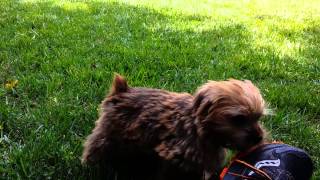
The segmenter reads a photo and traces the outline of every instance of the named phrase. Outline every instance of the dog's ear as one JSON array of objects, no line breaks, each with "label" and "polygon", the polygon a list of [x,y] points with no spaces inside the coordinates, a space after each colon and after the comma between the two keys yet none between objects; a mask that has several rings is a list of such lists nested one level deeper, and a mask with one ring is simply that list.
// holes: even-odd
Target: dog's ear
[{"label": "dog's ear", "polygon": [[115,74],[113,81],[113,82],[109,95],[110,96],[120,93],[125,92],[127,92],[129,87],[128,88],[127,80],[126,82],[125,78],[118,74]]},{"label": "dog's ear", "polygon": [[193,104],[193,114],[197,116],[203,117],[207,116],[212,105],[212,102],[207,98],[205,98],[205,92],[198,92],[195,97]]}]

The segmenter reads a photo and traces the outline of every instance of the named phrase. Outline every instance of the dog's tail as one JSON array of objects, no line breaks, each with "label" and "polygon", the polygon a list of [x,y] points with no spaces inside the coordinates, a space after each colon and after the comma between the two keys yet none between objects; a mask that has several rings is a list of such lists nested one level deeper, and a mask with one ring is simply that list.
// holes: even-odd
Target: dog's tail
[{"label": "dog's tail", "polygon": [[110,91],[109,96],[115,95],[119,93],[127,92],[129,88],[129,87],[126,80],[125,79],[125,78],[118,74],[115,74],[113,81],[113,83]]}]

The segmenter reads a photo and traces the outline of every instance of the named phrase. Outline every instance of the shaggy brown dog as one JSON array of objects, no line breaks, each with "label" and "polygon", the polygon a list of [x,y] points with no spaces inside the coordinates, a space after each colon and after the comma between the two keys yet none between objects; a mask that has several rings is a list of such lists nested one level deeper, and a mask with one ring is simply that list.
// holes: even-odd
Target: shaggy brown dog
[{"label": "shaggy brown dog", "polygon": [[138,179],[160,179],[164,180],[177,179],[189,179],[196,180],[211,176],[218,171],[223,162],[225,153],[224,148],[229,148],[237,150],[244,150],[262,141],[265,133],[257,121],[266,112],[264,101],[258,89],[249,81],[230,80],[226,81],[210,81],[199,88],[194,96],[187,93],[176,93],[163,90],[143,88],[133,88],[128,86],[126,80],[118,74],[114,79],[111,91],[101,105],[102,111],[99,118],[96,122],[92,133],[86,140],[82,159],[84,163],[92,164],[101,161],[111,163],[114,168],[121,173],[129,175],[124,179],[131,179],[129,176]]}]

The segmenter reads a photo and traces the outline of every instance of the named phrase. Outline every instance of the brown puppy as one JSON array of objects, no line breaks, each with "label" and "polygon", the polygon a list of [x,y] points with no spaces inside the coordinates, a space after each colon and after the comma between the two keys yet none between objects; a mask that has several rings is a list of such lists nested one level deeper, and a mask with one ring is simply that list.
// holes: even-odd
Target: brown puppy
[{"label": "brown puppy", "polygon": [[249,81],[230,80],[226,81],[210,81],[199,88],[194,96],[186,93],[177,93],[154,89],[129,87],[125,79],[117,74],[114,79],[111,91],[101,105],[101,114],[92,133],[86,140],[82,158],[83,162],[91,164],[102,161],[110,163],[115,169],[121,173],[127,174],[138,179],[161,179],[165,180],[174,179],[202,179],[205,173],[206,179],[220,169],[224,159],[224,148],[229,148],[237,150],[244,150],[261,142],[264,136],[264,132],[257,120],[266,113],[265,103],[258,89]]}]

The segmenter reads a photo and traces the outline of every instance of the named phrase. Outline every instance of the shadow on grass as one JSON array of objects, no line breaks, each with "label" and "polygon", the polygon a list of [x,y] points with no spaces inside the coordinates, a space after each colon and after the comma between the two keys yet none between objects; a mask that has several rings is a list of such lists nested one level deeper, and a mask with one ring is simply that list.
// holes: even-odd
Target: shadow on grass
[{"label": "shadow on grass", "polygon": [[[0,24],[2,30],[1,35],[2,64],[6,71],[0,71],[1,81],[17,76],[22,81],[17,93],[22,93],[18,99],[7,94],[10,101],[17,102],[18,106],[10,105],[4,109],[4,133],[13,138],[14,142],[22,142],[23,146],[15,146],[8,156],[9,160],[3,163],[4,177],[40,178],[45,177],[62,177],[68,179],[83,179],[96,178],[107,174],[108,179],[113,179],[114,173],[109,167],[85,168],[80,163],[80,159],[82,148],[81,144],[93,127],[93,122],[97,117],[96,106],[103,98],[114,72],[125,74],[132,85],[165,88],[170,90],[191,92],[201,83],[208,79],[224,79],[232,77],[242,79],[251,79],[255,81],[262,81],[276,79],[293,79],[281,65],[282,59],[270,49],[264,49],[260,52],[251,45],[251,35],[244,24],[236,23],[223,23],[219,22],[214,26],[207,29],[196,28],[212,20],[208,17],[196,16],[187,16],[180,14],[167,15],[162,12],[140,6],[131,6],[126,4],[94,2],[61,6],[52,2],[23,3],[17,2],[11,2],[6,10],[8,16]],[[37,104],[29,111],[25,111],[24,102],[31,102]],[[54,97],[59,97],[63,103],[56,105]],[[24,112],[22,120],[17,118],[19,111]],[[308,106],[307,100],[302,100],[302,104]],[[283,104],[283,107],[291,105]]]}]

